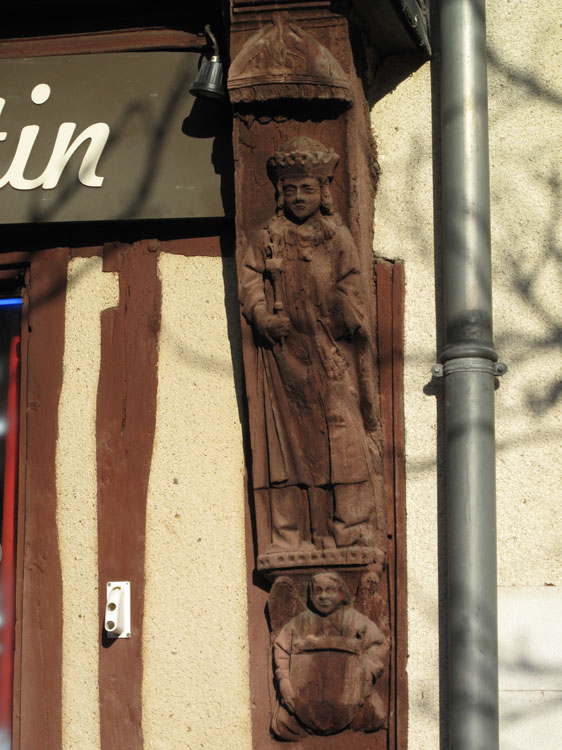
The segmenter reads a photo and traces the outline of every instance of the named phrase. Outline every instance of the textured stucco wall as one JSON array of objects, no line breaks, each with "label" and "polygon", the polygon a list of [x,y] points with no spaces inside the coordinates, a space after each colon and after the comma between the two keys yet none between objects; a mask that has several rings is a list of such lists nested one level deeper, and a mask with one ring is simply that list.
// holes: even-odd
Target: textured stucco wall
[{"label": "textured stucco wall", "polygon": [[381,173],[375,209],[375,252],[385,257],[404,259],[406,272],[405,339],[405,409],[407,476],[408,635],[409,641],[408,660],[410,736],[416,738],[414,746],[420,750],[434,750],[439,747],[438,612],[438,547],[436,462],[436,396],[424,392],[431,380],[431,367],[435,361],[435,315],[432,188],[432,124],[430,66],[426,65],[378,103],[373,109],[373,128],[377,144]]},{"label": "textured stucco wall", "polygon": [[[156,429],[147,501],[145,605],[143,631],[142,731],[146,750],[183,750],[189,748],[247,750],[251,744],[244,512],[244,467],[240,398],[241,369],[235,270],[233,259],[187,257],[163,254],[158,262],[162,286],[162,321],[159,343]],[[96,464],[96,403],[101,356],[100,311],[118,303],[117,274],[103,273],[101,257],[71,259],[65,308],[65,341],[57,450],[57,529],[61,560],[63,592],[63,750],[95,750],[100,747],[99,668],[97,469]],[[138,615],[132,611],[133,633]]]},{"label": "textured stucco wall", "polygon": [[188,748],[247,750],[251,743],[244,516],[244,462],[241,425],[234,376],[240,344],[234,337],[230,344],[226,312],[237,315],[234,261],[217,258],[188,258],[176,255],[161,255],[158,271],[162,281],[162,317],[159,351],[156,432],[149,485],[147,515],[146,578],[143,656],[143,733],[146,750],[182,750]]},{"label": "textured stucco wall", "polygon": [[[533,653],[532,643],[545,642],[557,665],[561,648],[553,636],[552,623],[561,604],[562,564],[562,516],[558,511],[559,488],[562,482],[560,442],[562,436],[561,381],[562,280],[561,217],[562,92],[559,73],[562,54],[558,10],[551,0],[532,3],[503,0],[488,4],[489,90],[495,342],[501,359],[510,365],[496,396],[500,655],[501,743],[504,750],[518,750],[543,739],[545,748],[562,747],[562,685],[542,663]],[[439,114],[431,105],[432,75],[437,86],[438,60],[421,68],[375,105],[371,115],[382,171],[376,205],[375,251],[380,255],[405,259],[407,284],[406,303],[405,400],[407,471],[410,745],[420,750],[439,748],[439,724],[445,717],[439,702],[439,509],[436,470],[439,385],[431,384],[430,369],[436,358],[436,297],[434,271],[438,232],[439,185],[432,172],[438,169]],[[520,615],[520,628],[507,626]],[[399,69],[401,61],[391,61],[387,68]]]},{"label": "textured stucco wall", "polygon": [[63,365],[63,381],[59,404],[59,420],[56,459],[57,501],[57,530],[61,564],[63,603],[62,729],[62,750],[97,750],[100,746],[100,723],[98,673],[99,624],[98,607],[98,537],[97,514],[96,419],[96,399],[101,357],[101,310],[117,305],[119,293],[115,275],[102,272],[102,258],[74,258],[69,264],[65,312],[65,339]]}]

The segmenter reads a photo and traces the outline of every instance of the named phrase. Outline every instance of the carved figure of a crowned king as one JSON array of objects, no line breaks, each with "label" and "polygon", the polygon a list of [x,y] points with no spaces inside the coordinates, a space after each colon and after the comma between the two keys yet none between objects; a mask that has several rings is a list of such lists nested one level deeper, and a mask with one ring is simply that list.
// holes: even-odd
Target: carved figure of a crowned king
[{"label": "carved figure of a crowned king", "polygon": [[352,235],[333,208],[330,186],[339,158],[334,150],[308,137],[297,137],[275,151],[266,164],[276,189],[277,211],[245,249],[240,274],[242,312],[253,328],[256,383],[249,404],[252,445],[252,471],[254,491],[270,509],[270,537],[261,550],[274,557],[278,553],[298,550],[305,561],[313,550],[373,546],[374,538],[376,428],[372,341],[367,303],[368,291]]}]

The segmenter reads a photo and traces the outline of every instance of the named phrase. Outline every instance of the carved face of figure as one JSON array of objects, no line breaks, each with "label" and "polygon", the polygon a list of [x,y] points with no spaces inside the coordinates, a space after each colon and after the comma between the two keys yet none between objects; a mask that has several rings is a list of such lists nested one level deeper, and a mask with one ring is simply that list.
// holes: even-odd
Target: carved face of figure
[{"label": "carved face of figure", "polygon": [[298,223],[302,223],[312,216],[319,212],[322,200],[321,191],[321,187],[319,179],[315,177],[291,177],[284,180],[282,188],[285,209],[289,216]]},{"label": "carved face of figure", "polygon": [[327,574],[318,574],[312,578],[311,582],[310,593],[311,602],[319,614],[324,615],[329,615],[344,601],[346,597],[341,585],[331,576]]}]

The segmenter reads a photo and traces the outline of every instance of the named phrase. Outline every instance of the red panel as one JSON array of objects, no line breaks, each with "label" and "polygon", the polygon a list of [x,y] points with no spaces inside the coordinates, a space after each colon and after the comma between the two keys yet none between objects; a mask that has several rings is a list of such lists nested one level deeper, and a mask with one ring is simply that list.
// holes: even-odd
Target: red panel
[{"label": "red panel", "polygon": [[3,620],[0,625],[0,730],[4,736],[11,737],[13,663],[14,657],[14,614],[15,592],[15,550],[18,447],[19,361],[19,352],[20,336],[14,336],[10,345],[7,408],[7,421],[8,427],[6,439],[3,506],[2,535],[1,539],[2,557],[0,568],[0,592],[2,596]]}]

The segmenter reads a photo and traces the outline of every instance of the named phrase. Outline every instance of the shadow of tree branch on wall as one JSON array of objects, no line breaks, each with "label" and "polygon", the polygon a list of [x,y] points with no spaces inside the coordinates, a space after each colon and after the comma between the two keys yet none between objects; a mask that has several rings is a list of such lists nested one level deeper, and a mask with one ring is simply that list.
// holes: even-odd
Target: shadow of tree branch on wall
[{"label": "shadow of tree branch on wall", "polygon": [[503,77],[507,82],[524,89],[532,96],[554,105],[562,106],[562,95],[554,91],[532,74],[522,70],[518,70],[504,60],[502,58],[499,52],[490,47],[488,49],[488,61],[491,69]]},{"label": "shadow of tree branch on wall", "polygon": [[[510,368],[502,382],[497,401],[498,427],[497,452],[501,481],[499,488],[503,518],[517,524],[524,521],[517,506],[528,508],[530,504],[548,542],[554,533],[545,519],[537,481],[525,475],[527,455],[553,455],[561,440],[560,406],[562,399],[562,245],[560,240],[562,188],[559,154],[562,149],[559,122],[562,94],[529,56],[517,65],[507,61],[502,44],[493,45],[489,52],[493,283],[496,350]],[[420,337],[408,330],[405,357],[407,399],[419,405],[424,396],[436,398],[436,439],[432,446],[428,438],[428,424],[421,435],[418,414],[409,415],[406,404],[406,423],[409,454],[407,466],[412,504],[418,509],[425,501],[417,494],[430,483],[437,464],[437,517],[439,637],[439,714],[427,719],[440,725],[440,750],[448,748],[447,579],[447,549],[444,456],[444,410],[442,380],[427,380],[443,346],[440,151],[441,127],[439,98],[440,78],[438,54],[431,63],[432,107],[432,147],[419,123],[408,123],[416,102],[401,100],[382,111],[395,113],[394,130],[385,123],[387,162],[381,161],[388,194],[383,205],[385,228],[378,236],[383,243],[392,232],[388,247],[376,246],[375,251],[390,257],[406,257],[407,306],[421,308],[411,295],[421,293],[416,273],[432,263],[435,276],[435,350],[427,348],[428,332],[419,325]],[[415,618],[421,618],[432,632],[437,602],[425,588],[414,596]],[[428,197],[423,192],[428,183],[428,164],[432,164],[434,220],[428,223]],[[389,186],[401,181],[407,185],[394,207]],[[557,467],[546,464],[538,482],[556,473]],[[559,697],[549,697],[546,711],[560,707]],[[417,645],[416,668],[420,667],[424,647]],[[512,525],[502,533],[515,533],[514,547],[522,546]],[[419,711],[432,711],[423,700],[419,702]],[[524,531],[524,550],[531,544]]]}]

